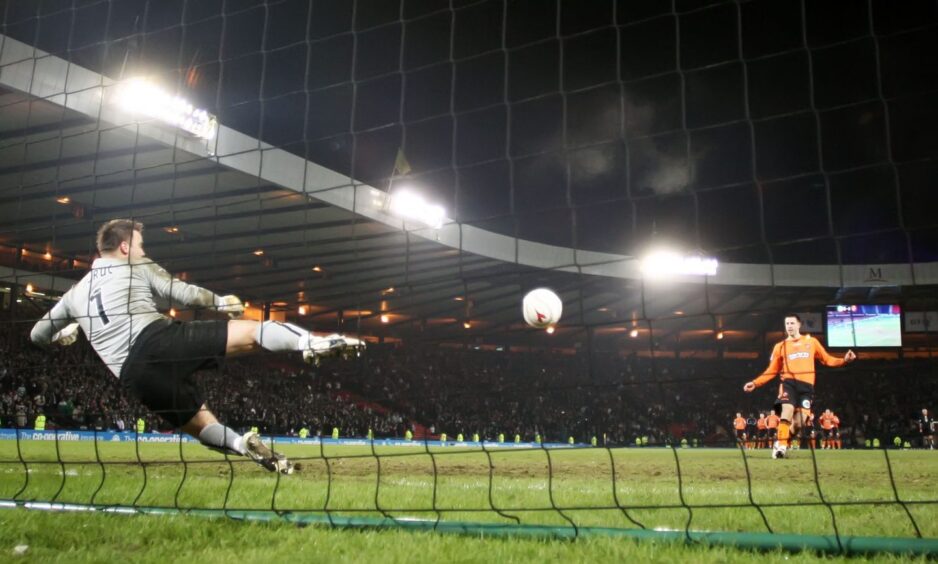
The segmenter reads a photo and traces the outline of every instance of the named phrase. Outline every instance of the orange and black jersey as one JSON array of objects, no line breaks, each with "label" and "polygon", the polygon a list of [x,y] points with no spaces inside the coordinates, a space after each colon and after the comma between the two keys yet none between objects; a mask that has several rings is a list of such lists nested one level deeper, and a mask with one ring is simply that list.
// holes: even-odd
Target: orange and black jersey
[{"label": "orange and black jersey", "polygon": [[809,409],[802,410],[804,425],[804,427],[809,428],[814,426],[815,420],[815,414]]},{"label": "orange and black jersey", "polygon": [[746,421],[743,417],[738,417],[734,419],[734,428],[737,430],[741,431],[746,429]]},{"label": "orange and black jersey", "polygon": [[776,344],[773,350],[767,369],[752,382],[756,387],[760,387],[773,379],[778,373],[782,381],[793,379],[813,386],[815,382],[815,358],[828,367],[838,367],[845,364],[844,359],[835,357],[829,354],[818,340],[808,335],[803,335],[796,339],[788,338]]}]

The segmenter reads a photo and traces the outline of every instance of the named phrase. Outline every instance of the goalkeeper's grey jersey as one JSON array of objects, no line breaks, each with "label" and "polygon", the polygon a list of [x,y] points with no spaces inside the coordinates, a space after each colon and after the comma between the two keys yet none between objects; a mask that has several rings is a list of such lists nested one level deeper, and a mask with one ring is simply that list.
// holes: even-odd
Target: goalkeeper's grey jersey
[{"label": "goalkeeper's grey jersey", "polygon": [[206,307],[215,305],[214,294],[208,290],[172,278],[167,271],[148,259],[133,264],[124,259],[98,258],[92,265],[91,271],[66,293],[56,305],[33,328],[31,338],[36,344],[49,345],[55,333],[73,321],[78,323],[94,349],[112,372],[118,376],[133,344],[142,330],[156,320],[166,319],[156,308],[154,293],[170,301],[171,305]]}]

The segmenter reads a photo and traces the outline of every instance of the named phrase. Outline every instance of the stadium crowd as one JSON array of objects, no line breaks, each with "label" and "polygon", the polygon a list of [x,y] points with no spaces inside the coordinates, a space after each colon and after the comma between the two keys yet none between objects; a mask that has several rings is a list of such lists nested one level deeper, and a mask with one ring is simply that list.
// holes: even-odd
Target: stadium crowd
[{"label": "stadium crowd", "polygon": [[[291,362],[268,354],[226,362],[220,370],[199,372],[197,377],[209,406],[223,420],[238,429],[257,427],[267,433],[294,434],[304,427],[314,434],[338,428],[341,436],[364,435],[370,427],[377,436],[398,436],[404,433],[403,417],[383,408],[380,404],[353,399],[341,390],[341,381],[325,381],[314,371],[297,360]],[[126,394],[115,377],[108,371],[85,341],[71,347],[42,350],[31,345],[25,340],[15,344],[8,338],[0,339],[0,427],[32,428],[39,413],[46,415],[48,427],[109,430],[134,430],[138,419],[143,419],[146,430],[171,431],[160,418]]]},{"label": "stadium crowd", "polygon": [[[737,410],[749,415],[770,410],[774,399],[772,386],[754,394],[744,394],[741,385],[763,369],[764,360],[655,359],[599,353],[571,355],[547,352],[511,352],[428,346],[372,346],[360,360],[328,360],[319,367],[304,366],[299,359],[262,354],[226,362],[221,369],[197,374],[209,406],[234,429],[257,427],[264,433],[293,434],[306,427],[313,434],[330,435],[335,427],[341,436],[403,436],[406,432],[473,436],[526,440],[565,441],[570,437],[587,443],[594,436],[609,444],[634,444],[636,438],[645,437],[650,445],[693,438],[703,444],[731,443],[733,435],[732,420]],[[0,423],[7,427],[31,428],[38,413],[46,414],[50,427],[131,430],[139,417],[144,419],[148,430],[170,430],[153,414],[128,397],[84,341],[73,347],[46,351],[5,338],[0,341]],[[830,407],[840,415],[845,446],[861,445],[866,438],[916,437],[915,416],[923,408],[938,404],[938,374],[932,361],[860,361],[849,368],[819,373],[816,405],[820,411]]]}]

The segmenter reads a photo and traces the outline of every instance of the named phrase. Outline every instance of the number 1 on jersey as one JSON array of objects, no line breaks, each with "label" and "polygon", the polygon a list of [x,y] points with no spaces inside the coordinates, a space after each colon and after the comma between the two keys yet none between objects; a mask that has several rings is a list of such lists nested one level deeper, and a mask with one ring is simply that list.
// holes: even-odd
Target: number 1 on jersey
[{"label": "number 1 on jersey", "polygon": [[100,290],[91,295],[96,304],[99,317],[100,317],[104,325],[107,325],[110,321],[105,311],[102,298]]}]

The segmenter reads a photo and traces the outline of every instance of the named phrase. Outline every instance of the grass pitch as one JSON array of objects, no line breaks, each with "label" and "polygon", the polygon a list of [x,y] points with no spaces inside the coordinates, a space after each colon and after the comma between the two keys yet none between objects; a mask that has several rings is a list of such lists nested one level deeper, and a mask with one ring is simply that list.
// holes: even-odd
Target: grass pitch
[{"label": "grass pitch", "polygon": [[[278,477],[243,459],[229,459],[196,445],[98,443],[55,443],[27,442],[0,442],[0,499],[51,501],[62,503],[190,509],[269,510],[339,516],[529,524],[684,530],[795,533],[815,535],[840,535],[914,537],[912,516],[924,537],[938,537],[938,489],[938,453],[923,451],[815,451],[798,451],[788,460],[771,460],[766,450],[744,454],[734,449],[583,449],[482,451],[469,449],[409,447],[281,446],[281,450],[301,464],[294,476]],[[178,560],[185,555],[211,562],[247,557],[320,559],[343,561],[473,561],[546,559],[619,560],[626,558],[708,561],[752,560],[753,554],[728,548],[691,547],[608,538],[571,542],[516,538],[498,540],[398,531],[350,532],[282,524],[261,525],[186,517],[121,516],[0,510],[0,561],[10,556],[15,544],[30,545],[23,559],[101,561],[109,551],[127,551],[136,560]]]}]

